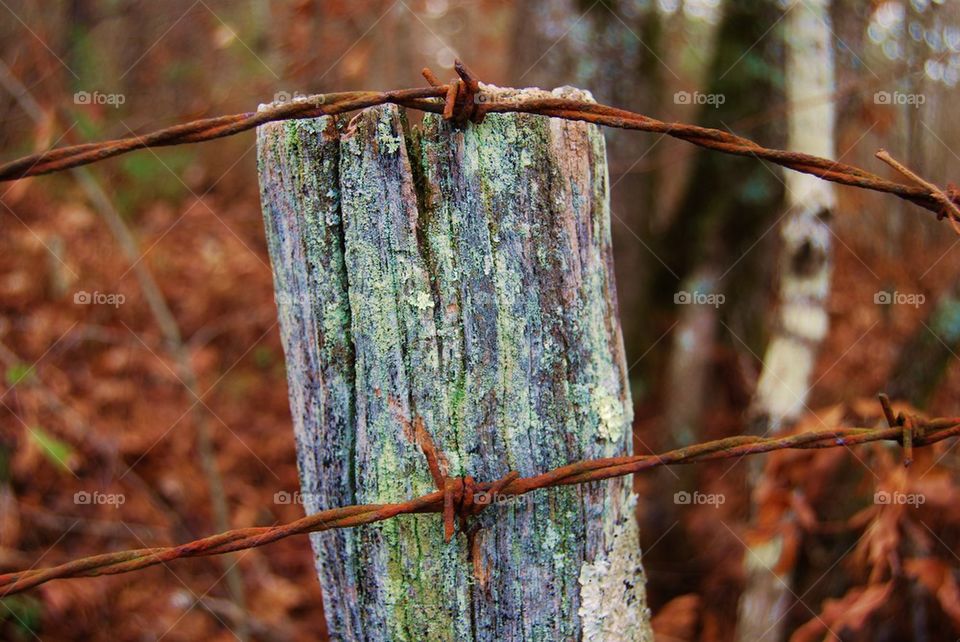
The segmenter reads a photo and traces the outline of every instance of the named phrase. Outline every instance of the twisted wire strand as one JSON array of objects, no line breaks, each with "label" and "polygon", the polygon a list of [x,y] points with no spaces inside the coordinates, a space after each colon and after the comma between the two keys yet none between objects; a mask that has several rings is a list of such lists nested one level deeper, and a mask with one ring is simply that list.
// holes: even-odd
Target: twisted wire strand
[{"label": "twisted wire strand", "polygon": [[[742,457],[786,449],[814,449],[844,447],[879,441],[895,441],[914,449],[960,435],[960,418],[939,418],[926,421],[915,417],[905,418],[901,415],[889,428],[841,428],[820,430],[779,437],[735,436],[680,448],[660,454],[626,456],[578,461],[537,475],[521,478],[512,470],[498,481],[477,483],[468,478],[445,478],[444,488],[401,503],[356,505],[324,510],[283,525],[236,529],[176,546],[144,548],[85,557],[52,567],[0,574],[0,597],[16,594],[53,580],[126,573],[178,559],[215,555],[263,546],[291,536],[374,523],[413,513],[444,513],[445,524],[451,509],[464,521],[491,505],[489,495],[501,497],[520,496],[540,489],[581,484],[619,477],[658,467]],[[433,449],[429,440],[423,451]]]},{"label": "twisted wire strand", "polygon": [[749,139],[726,131],[678,122],[666,122],[631,111],[597,103],[556,98],[498,99],[484,92],[480,81],[461,61],[454,64],[460,79],[442,85],[428,69],[422,71],[430,86],[386,91],[358,91],[321,94],[263,107],[258,111],[197,120],[158,130],[151,133],[112,140],[57,148],[11,161],[0,166],[0,182],[47,174],[93,163],[143,148],[195,143],[231,136],[269,122],[339,114],[388,103],[439,114],[461,125],[467,121],[480,122],[487,113],[525,113],[587,122],[610,127],[664,134],[701,147],[735,155],[756,157],[796,171],[811,174],[832,182],[895,195],[954,222],[960,220],[960,189],[951,185],[944,190],[923,180],[912,185],[895,182],[849,164],[809,154],[765,147]]}]

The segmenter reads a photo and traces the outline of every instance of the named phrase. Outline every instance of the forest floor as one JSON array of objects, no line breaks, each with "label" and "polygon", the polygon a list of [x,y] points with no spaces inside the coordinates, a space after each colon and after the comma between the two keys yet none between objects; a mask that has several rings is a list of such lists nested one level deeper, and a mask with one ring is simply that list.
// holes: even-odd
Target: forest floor
[{"label": "forest floor", "polygon": [[[302,517],[301,506],[274,502],[276,491],[296,492],[298,483],[282,353],[257,193],[229,177],[204,195],[175,206],[160,203],[149,208],[138,219],[138,236],[145,258],[175,316],[199,380],[199,399],[187,390],[172,350],[166,345],[127,260],[98,214],[84,205],[52,202],[43,189],[28,189],[17,202],[5,199],[24,224],[10,218],[0,241],[0,298],[4,303],[0,340],[24,365],[3,363],[7,376],[0,443],[9,457],[9,479],[0,486],[0,563],[5,569],[53,564],[100,552],[180,542],[213,533],[215,527],[195,439],[198,415],[204,415],[215,441],[232,528],[276,524]],[[132,574],[49,583],[9,603],[18,615],[0,616],[0,639],[33,639],[17,619],[37,624],[44,639],[128,640],[141,638],[229,640],[235,624],[227,597],[222,560],[212,557],[170,563]],[[296,537],[234,557],[244,582],[251,629],[270,632],[260,639],[315,639],[323,624],[320,594],[308,538]],[[77,291],[124,296],[122,305],[74,303]],[[74,503],[77,492],[124,498],[99,505]],[[60,199],[83,204],[81,193]]]}]

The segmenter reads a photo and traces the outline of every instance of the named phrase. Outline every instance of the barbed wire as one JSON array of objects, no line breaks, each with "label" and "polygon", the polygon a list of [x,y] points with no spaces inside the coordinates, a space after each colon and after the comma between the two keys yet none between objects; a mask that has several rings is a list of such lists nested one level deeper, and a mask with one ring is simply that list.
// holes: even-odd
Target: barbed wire
[{"label": "barbed wire", "polygon": [[0,575],[0,598],[19,593],[53,580],[127,573],[178,559],[216,555],[263,546],[291,536],[370,524],[413,513],[442,513],[446,541],[450,541],[455,531],[454,518],[459,518],[462,532],[469,538],[472,534],[467,522],[493,504],[492,499],[520,496],[541,489],[584,484],[623,476],[658,467],[742,457],[786,449],[814,449],[844,447],[879,441],[896,441],[904,448],[904,465],[912,462],[912,450],[960,435],[960,417],[927,420],[911,415],[894,415],[885,395],[881,395],[881,404],[888,423],[887,428],[842,428],[819,430],[779,437],[735,436],[675,449],[661,454],[625,456],[578,461],[531,477],[522,477],[512,470],[497,481],[477,483],[472,477],[448,477],[442,472],[435,447],[421,420],[416,419],[416,440],[423,451],[432,477],[439,490],[402,503],[355,505],[321,511],[283,525],[236,529],[176,546],[144,548],[90,556],[48,568],[32,569]]},{"label": "barbed wire", "polygon": [[[650,468],[748,456],[779,450],[845,447],[876,441],[897,441],[904,448],[906,466],[912,461],[912,449],[960,435],[960,418],[922,419],[914,416],[894,415],[886,395],[879,397],[888,428],[837,428],[777,437],[735,436],[676,449],[664,453],[583,460],[525,478],[512,470],[497,481],[477,483],[471,476],[449,477],[442,471],[435,446],[420,417],[414,420],[416,441],[422,449],[437,490],[402,503],[355,505],[325,510],[283,525],[235,529],[176,546],[144,548],[90,556],[47,568],[25,570],[0,575],[0,597],[19,593],[53,580],[126,573],[178,559],[214,555],[259,547],[291,536],[374,523],[413,513],[442,513],[446,541],[453,537],[458,519],[463,533],[472,538],[468,522],[491,505],[491,498],[518,496],[542,489],[583,484],[633,474]],[[877,156],[916,185],[895,183],[850,165],[802,153],[766,148],[750,140],[725,131],[681,123],[667,123],[636,113],[596,103],[553,98],[494,99],[461,61],[454,63],[459,78],[444,85],[426,68],[422,72],[430,87],[377,92],[363,91],[322,94],[284,104],[273,104],[254,112],[193,121],[140,136],[59,148],[0,165],[0,182],[66,170],[143,148],[199,142],[229,136],[274,121],[338,114],[388,103],[440,114],[459,126],[481,122],[487,113],[528,113],[669,135],[709,149],[742,156],[753,156],[834,182],[893,194],[949,219],[956,232],[960,235],[960,190],[952,186],[944,190],[924,180],[881,150]]]},{"label": "barbed wire", "polygon": [[459,78],[443,85],[428,68],[422,72],[430,87],[383,91],[360,91],[319,94],[279,104],[274,103],[257,111],[196,120],[142,135],[52,149],[0,165],[0,182],[47,174],[93,163],[143,148],[195,143],[230,136],[273,121],[310,118],[344,113],[378,105],[390,103],[427,112],[440,113],[446,118],[462,125],[469,120],[479,124],[487,113],[527,113],[587,122],[611,127],[665,134],[705,148],[735,155],[756,157],[796,171],[811,174],[832,182],[895,195],[951,220],[955,231],[960,235],[960,190],[952,184],[942,189],[913,175],[913,186],[894,182],[849,164],[808,154],[764,147],[749,139],[726,131],[678,122],[666,122],[627,110],[592,102],[555,98],[498,99],[484,91],[478,77],[458,59],[454,65]]}]

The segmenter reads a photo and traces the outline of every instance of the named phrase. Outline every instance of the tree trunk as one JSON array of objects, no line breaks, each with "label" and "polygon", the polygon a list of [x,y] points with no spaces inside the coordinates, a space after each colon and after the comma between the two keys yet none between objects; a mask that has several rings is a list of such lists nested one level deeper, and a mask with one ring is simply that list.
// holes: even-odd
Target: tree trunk
[{"label": "tree trunk", "polygon": [[[797,420],[805,410],[818,348],[827,332],[829,321],[826,305],[830,289],[832,238],[829,222],[836,204],[833,184],[805,173],[787,172],[786,179],[788,210],[781,229],[781,258],[777,323],[764,357],[763,367],[750,412],[755,433],[778,432]],[[790,5],[785,21],[787,34],[786,91],[791,108],[788,119],[788,149],[831,158],[835,156],[834,60],[828,0],[807,0]],[[748,472],[749,486],[754,489],[754,524],[746,539],[750,543],[744,558],[746,585],[740,601],[737,640],[774,642],[783,638],[786,615],[796,599],[792,592],[792,567],[782,561],[790,557],[784,536],[785,526],[796,519],[787,507],[757,506],[760,469],[753,461]]]},{"label": "tree trunk", "polygon": [[[677,321],[668,369],[675,371],[685,369],[684,364],[672,365],[673,360],[686,360],[694,350],[714,355],[717,346],[689,344],[714,337],[737,353],[758,351],[767,329],[756,311],[770,304],[766,286],[772,271],[772,235],[768,234],[783,200],[783,181],[780,170],[748,157],[733,157],[699,149],[669,227],[652,248],[671,271],[658,270],[653,300],[670,309],[670,316]],[[782,8],[774,1],[724,0],[715,46],[706,76],[709,81],[703,92],[718,99],[712,103],[701,101],[696,120],[699,124],[737,132],[774,143],[782,138],[782,130],[773,121],[744,131],[744,123],[780,100],[780,89],[774,80],[780,73],[782,39],[775,27],[782,21]],[[695,398],[692,390],[672,386],[664,388],[664,418],[696,419],[697,432],[670,435],[678,444],[682,436],[701,442],[709,422],[704,420],[702,410],[711,404],[711,398]],[[700,295],[722,295],[722,305],[697,312],[676,296],[703,279],[712,289],[708,292],[690,292],[692,302]],[[667,433],[681,433],[686,426],[665,423]],[[708,380],[724,380],[713,371],[707,373]],[[717,390],[701,386],[703,393],[717,396]]]},{"label": "tree trunk", "polygon": [[960,284],[954,283],[948,291],[944,293],[921,322],[921,324],[903,344],[891,373],[891,377],[886,389],[891,398],[904,400],[919,408],[927,408],[931,400],[942,382],[960,347]]},{"label": "tree trunk", "polygon": [[[435,489],[410,425],[419,417],[444,456],[445,473],[491,481],[514,469],[527,476],[579,459],[628,453],[632,415],[613,278],[604,138],[596,126],[522,114],[488,115],[484,123],[458,130],[429,113],[419,129],[408,128],[402,108],[384,106],[365,110],[352,120],[325,118],[269,124],[258,129],[261,194],[275,284],[305,508],[309,512],[352,503],[399,502]],[[412,515],[349,530],[312,535],[330,630],[337,640],[651,639],[630,479],[545,491],[492,506],[475,520],[479,528],[472,551],[460,534],[445,545],[439,515]],[[552,95],[577,98],[589,95],[565,87]]]},{"label": "tree trunk", "polygon": [[[787,192],[787,213],[780,232],[782,241],[777,325],[767,349],[752,411],[762,426],[760,432],[775,430],[797,420],[804,412],[818,346],[826,335],[829,323],[826,307],[830,286],[832,238],[829,225],[836,201],[834,185],[815,176],[798,172],[788,172],[785,177]],[[788,102],[792,105],[788,117],[788,149],[831,158],[836,156],[834,129],[836,117],[832,95],[835,89],[832,43],[828,0],[811,0],[793,4],[786,17],[787,53],[786,86]]]}]

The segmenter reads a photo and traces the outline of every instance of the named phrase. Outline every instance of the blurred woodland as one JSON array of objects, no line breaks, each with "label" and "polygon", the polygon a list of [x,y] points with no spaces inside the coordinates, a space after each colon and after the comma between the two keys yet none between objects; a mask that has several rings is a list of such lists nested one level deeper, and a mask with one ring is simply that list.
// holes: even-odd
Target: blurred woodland
[{"label": "blurred woodland", "polygon": [[[466,61],[485,82],[502,86],[581,87],[601,102],[657,117],[733,131],[769,147],[789,148],[789,117],[829,102],[835,111],[833,157],[900,182],[904,179],[873,156],[881,148],[937,186],[960,180],[960,124],[949,105],[960,80],[960,2],[855,0],[827,2],[834,91],[801,96],[788,92],[787,53],[792,2],[771,0],[165,0],[5,0],[0,5],[0,151],[4,161],[55,146],[140,134],[194,118],[250,111],[280,95],[421,86],[424,65],[446,80],[455,57]],[[0,568],[9,571],[107,551],[180,542],[230,528],[288,522],[301,516],[293,432],[257,183],[253,133],[201,144],[139,151],[79,170],[0,184],[0,367]],[[837,185],[828,223],[830,277],[824,304],[829,329],[818,347],[801,414],[775,425],[758,418],[753,402],[777,319],[784,221],[790,211],[783,169],[758,160],[706,151],[667,136],[607,129],[618,297],[635,411],[635,452],[647,453],[741,433],[884,425],[876,394],[887,390],[897,408],[935,416],[960,415],[960,243],[946,221],[892,196]],[[960,461],[951,441],[918,450],[908,470],[895,444],[794,452],[653,471],[635,478],[649,604],[659,640],[737,640],[738,605],[750,582],[744,551],[775,536],[782,545],[775,570],[788,587],[776,631],[783,640],[944,640],[960,634]],[[309,541],[300,537],[236,554],[182,561],[125,575],[54,582],[0,602],[0,639],[323,640],[325,625]],[[722,306],[680,305],[680,292],[723,294]],[[674,494],[695,491],[725,497],[722,503],[683,505]],[[883,504],[880,492],[922,497],[922,502]]]}]

